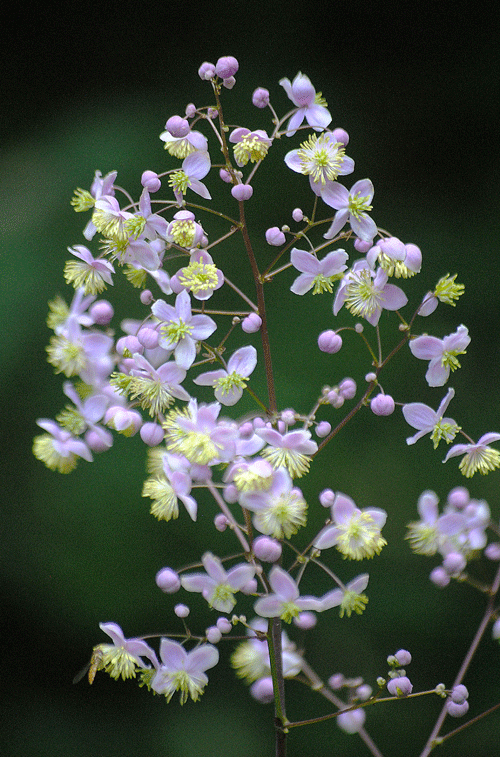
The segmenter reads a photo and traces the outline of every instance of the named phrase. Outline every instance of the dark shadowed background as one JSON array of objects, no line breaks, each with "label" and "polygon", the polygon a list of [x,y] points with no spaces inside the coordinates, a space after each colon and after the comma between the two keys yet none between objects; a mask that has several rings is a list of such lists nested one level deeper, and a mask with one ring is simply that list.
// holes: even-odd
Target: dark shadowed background
[{"label": "dark shadowed background", "polygon": [[[96,170],[119,170],[119,183],[137,197],[143,169],[164,170],[168,158],[158,137],[169,115],[183,112],[187,103],[206,104],[211,90],[196,77],[200,63],[230,54],[241,62],[234,91],[226,96],[234,118],[252,128],[263,128],[262,115],[249,105],[254,87],[267,87],[282,113],[289,105],[277,81],[303,70],[327,99],[334,123],[350,132],[349,154],[357,162],[353,180],[370,176],[375,187],[373,216],[379,225],[423,249],[423,272],[412,287],[414,302],[444,274],[457,272],[467,291],[456,309],[442,309],[422,327],[442,337],[464,322],[473,340],[452,383],[458,393],[453,415],[474,437],[500,428],[498,388],[499,363],[498,168],[498,62],[495,12],[484,4],[459,17],[438,3],[403,12],[398,4],[360,3],[323,6],[227,2],[206,4],[67,4],[57,11],[37,10],[9,28],[3,46],[1,188],[2,207],[1,284],[3,439],[3,688],[5,693],[3,751],[6,757],[67,755],[73,757],[202,757],[230,753],[238,757],[273,755],[272,708],[256,704],[223,664],[213,671],[201,703],[167,704],[129,682],[117,683],[100,673],[92,687],[71,680],[102,636],[97,623],[114,620],[131,636],[170,628],[174,598],[161,594],[152,580],[159,567],[192,559],[210,545],[225,550],[223,539],[213,536],[211,508],[193,527],[184,513],[174,523],[156,523],[140,495],[144,474],[144,448],[139,440],[118,439],[111,451],[65,477],[49,471],[30,454],[36,417],[54,417],[64,403],[61,380],[45,361],[47,301],[57,292],[70,299],[62,274],[67,246],[82,243],[83,220],[68,205],[75,187],[88,187]],[[387,420],[365,413],[340,439],[303,485],[318,525],[322,519],[315,495],[326,485],[351,495],[361,507],[382,506],[389,512],[384,552],[369,565],[335,564],[347,579],[368,568],[370,602],[364,616],[342,620],[328,612],[306,642],[309,658],[320,674],[364,675],[370,684],[385,671],[385,656],[404,646],[412,651],[411,677],[417,690],[452,681],[482,612],[484,602],[466,587],[453,585],[440,593],[427,579],[434,561],[412,556],[403,538],[422,489],[433,488],[443,500],[452,487],[463,483],[454,460],[441,467],[442,449],[435,453],[427,440],[409,449],[403,441],[410,431],[399,414]],[[278,379],[279,406],[307,410],[321,385],[351,375],[361,383],[367,364],[351,357],[352,341],[338,356],[326,357],[315,348],[318,332],[335,325],[327,297],[312,311],[310,301],[274,297],[269,289],[269,307],[277,319],[273,335],[276,360],[284,360]],[[438,699],[372,708],[367,726],[386,757],[417,753],[441,705]],[[290,757],[366,754],[357,738],[342,734],[332,722],[291,734]],[[468,678],[472,715],[500,700],[500,650],[488,637]],[[423,398],[436,408],[445,391],[425,389],[423,363],[401,356],[383,386],[404,403]],[[441,754],[492,755],[498,747],[499,713],[442,747]],[[281,186],[267,173],[272,202],[259,207],[258,191],[249,206],[264,228],[289,222],[295,199],[286,207]],[[289,715],[298,719],[329,711],[321,699],[293,683],[289,687]],[[488,500],[496,520],[499,516],[498,473],[469,482],[471,495]],[[209,625],[203,607],[193,598],[193,628]],[[235,277],[241,274],[238,258],[223,263]],[[288,178],[300,197],[305,181],[295,175]],[[290,329],[292,304],[299,329]],[[118,314],[127,302],[118,291]],[[264,243],[258,254],[270,255]]]}]

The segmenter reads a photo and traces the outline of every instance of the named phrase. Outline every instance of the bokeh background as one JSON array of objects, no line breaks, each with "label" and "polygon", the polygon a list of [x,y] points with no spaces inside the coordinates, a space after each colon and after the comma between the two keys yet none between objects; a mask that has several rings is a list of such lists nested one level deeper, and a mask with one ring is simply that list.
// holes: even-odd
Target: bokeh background
[{"label": "bokeh background", "polygon": [[[497,203],[498,68],[495,11],[485,4],[470,6],[466,16],[434,3],[409,10],[385,3],[316,7],[306,4],[225,2],[206,5],[66,4],[56,11],[30,10],[30,18],[7,28],[2,79],[1,224],[1,339],[2,455],[3,721],[2,752],[6,757],[60,755],[75,757],[205,757],[228,753],[243,757],[273,754],[272,709],[256,704],[223,664],[213,671],[201,703],[181,706],[100,674],[92,687],[71,680],[88,659],[93,645],[104,640],[97,623],[114,620],[130,635],[171,629],[174,598],[160,594],[152,579],[160,566],[183,563],[209,546],[224,553],[224,538],[214,533],[210,505],[193,528],[185,513],[172,524],[156,523],[140,495],[144,472],[144,445],[119,438],[111,451],[65,477],[48,471],[30,453],[36,417],[54,417],[64,403],[62,383],[45,361],[47,301],[56,293],[72,296],[61,275],[68,245],[82,243],[83,220],[68,205],[75,187],[88,187],[95,171],[119,170],[119,183],[137,197],[143,169],[163,170],[168,160],[158,136],[170,114],[182,113],[187,103],[205,104],[210,90],[196,75],[200,62],[231,53],[241,61],[236,87],[226,98],[233,119],[252,128],[265,128],[261,114],[249,105],[254,87],[267,86],[282,113],[288,104],[277,80],[304,71],[327,99],[335,126],[345,127],[351,138],[348,154],[356,160],[355,180],[369,175],[375,185],[374,217],[378,224],[423,249],[424,269],[411,288],[415,303],[443,274],[457,272],[467,291],[456,309],[442,309],[422,327],[443,336],[462,322],[469,326],[472,343],[452,383],[458,393],[452,414],[474,437],[498,428],[499,322],[498,214]],[[428,441],[407,449],[408,429],[400,415],[386,420],[364,413],[315,466],[303,486],[318,526],[323,516],[315,497],[325,485],[350,494],[360,506],[382,506],[391,514],[384,534],[390,543],[370,566],[369,604],[364,616],[341,620],[330,612],[305,642],[310,663],[322,674],[364,675],[370,684],[385,671],[385,657],[400,647],[409,647],[415,660],[408,671],[417,690],[452,681],[482,613],[484,601],[464,585],[437,591],[427,578],[434,561],[412,556],[403,538],[421,491],[432,487],[443,500],[452,487],[463,483],[454,460],[443,467]],[[280,405],[307,411],[321,386],[350,375],[360,382],[368,367],[349,343],[336,357],[323,356],[316,348],[317,333],[334,325],[327,296],[313,310],[310,299],[297,301],[278,283],[269,288]],[[431,698],[371,709],[367,726],[386,757],[419,752],[441,703]],[[259,190],[247,207],[256,219],[255,231],[290,221],[290,211],[308,198],[302,177],[286,176],[294,193],[288,201],[279,179],[268,169],[259,187],[268,200],[259,206]],[[329,723],[291,733],[289,755],[364,755],[364,746]],[[500,700],[500,651],[487,637],[465,682],[471,688],[471,716]],[[404,403],[421,398],[436,408],[444,392],[425,388],[424,364],[400,355],[383,387]],[[500,723],[498,712],[441,749],[441,754],[493,755],[497,751]],[[289,687],[289,717],[304,718],[329,709],[321,699],[293,683]],[[499,517],[498,474],[469,482],[471,495],[489,501],[495,520]],[[236,279],[242,276],[241,250],[227,248],[222,266]],[[201,602],[192,599],[192,628],[208,625]],[[367,568],[331,559],[347,579]],[[125,290],[117,288],[117,319],[129,311]],[[258,251],[262,261],[271,251],[264,243]]]}]

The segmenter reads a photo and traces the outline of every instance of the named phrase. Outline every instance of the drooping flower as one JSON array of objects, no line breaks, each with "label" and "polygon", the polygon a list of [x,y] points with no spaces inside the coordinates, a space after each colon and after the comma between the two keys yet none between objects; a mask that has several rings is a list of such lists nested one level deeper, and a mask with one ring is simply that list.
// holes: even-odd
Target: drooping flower
[{"label": "drooping flower", "polygon": [[211,199],[211,196],[206,186],[200,181],[209,173],[211,166],[211,161],[208,152],[200,151],[196,151],[190,153],[183,161],[181,169],[170,174],[168,185],[172,187],[177,202],[180,206],[184,202],[183,198],[189,188],[198,195],[205,199]]},{"label": "drooping flower", "polygon": [[372,208],[371,204],[374,193],[373,183],[368,179],[364,179],[356,182],[349,191],[342,185],[336,182],[329,184],[321,194],[323,201],[337,211],[329,229],[323,236],[327,239],[332,239],[341,231],[347,221],[349,222],[353,232],[361,241],[371,242],[377,233],[377,227],[374,221],[367,214]]},{"label": "drooping flower", "polygon": [[217,421],[221,408],[220,403],[204,404],[198,405],[196,399],[191,399],[185,408],[172,410],[167,416],[164,424],[166,448],[172,453],[183,455],[193,464],[204,466],[217,464],[221,462],[228,462],[234,458],[238,433],[237,425],[233,422],[225,420]]},{"label": "drooping flower", "polygon": [[284,88],[287,95],[298,109],[296,113],[292,115],[288,123],[286,135],[292,137],[305,118],[308,124],[317,131],[321,131],[327,127],[331,121],[331,115],[327,109],[326,104],[320,93],[316,92],[309,78],[305,75],[299,72],[291,83],[288,78],[282,78],[278,83]]},{"label": "drooping flower", "polygon": [[301,526],[305,526],[306,522],[307,505],[299,488],[293,486],[293,482],[286,468],[279,468],[274,472],[271,484],[265,490],[241,491],[239,498],[240,505],[254,513],[253,521],[255,528],[264,534],[280,539],[285,538],[289,539]]},{"label": "drooping flower", "polygon": [[[255,618],[249,625],[247,632],[249,638],[238,645],[231,656],[231,664],[239,678],[243,679],[250,684],[270,675],[271,668],[267,641],[265,637],[268,624],[263,618]],[[296,645],[290,641],[285,631],[282,631],[281,638],[283,677],[288,678],[293,678],[300,672],[303,662],[301,655],[296,650]],[[262,637],[257,636],[256,631],[260,632]]]},{"label": "drooping flower", "polygon": [[289,623],[303,611],[320,611],[322,607],[321,599],[311,596],[300,596],[299,588],[288,572],[276,565],[271,570],[269,574],[269,582],[273,592],[257,600],[254,606],[254,610],[259,616],[268,618],[279,617],[285,622]]},{"label": "drooping flower", "polygon": [[189,132],[183,136],[174,136],[168,130],[160,133],[160,139],[165,142],[164,148],[173,156],[179,159],[184,159],[190,154],[196,151],[207,152],[208,143],[207,139],[202,133],[195,130]]},{"label": "drooping flower", "polygon": [[202,301],[206,301],[212,296],[213,292],[219,289],[224,283],[224,275],[221,270],[217,268],[210,254],[206,250],[200,249],[192,251],[189,264],[180,270],[171,278],[170,284],[174,292],[178,292],[185,289],[191,293],[195,299]]},{"label": "drooping flower", "polygon": [[200,224],[196,222],[194,213],[188,210],[181,210],[174,214],[174,220],[168,224],[166,232],[166,238],[168,242],[176,244],[186,249],[190,249],[198,246],[201,242],[204,236],[204,231]]},{"label": "drooping flower", "polygon": [[178,500],[183,503],[192,520],[196,522],[197,514],[197,501],[191,496],[192,480],[189,470],[190,465],[186,458],[174,455],[163,454],[163,469],[157,471],[143,483],[142,497],[150,497],[153,501],[150,511],[158,520],[168,521],[178,517],[179,511]]},{"label": "drooping flower", "polygon": [[407,304],[407,297],[399,287],[388,283],[388,275],[381,267],[375,272],[371,269],[365,259],[361,259],[355,262],[351,269],[344,275],[336,294],[333,307],[333,312],[336,316],[344,304],[354,316],[364,317],[373,327],[377,325],[383,309],[395,311]]},{"label": "drooping flower", "polygon": [[437,525],[439,516],[438,507],[439,500],[435,492],[428,490],[422,493],[418,499],[417,508],[421,520],[408,524],[408,532],[405,538],[409,540],[411,548],[415,553],[431,556],[437,552],[440,546],[441,538]]},{"label": "drooping flower", "polygon": [[48,433],[33,438],[33,454],[51,470],[56,470],[62,473],[70,473],[76,466],[78,456],[92,463],[93,458],[92,454],[86,443],[67,430],[60,427],[56,422],[49,419],[38,419],[37,424]]},{"label": "drooping flower", "polygon": [[184,704],[190,696],[194,702],[203,694],[203,690],[209,680],[204,671],[213,667],[218,663],[219,657],[218,649],[210,644],[204,644],[195,648],[189,652],[179,643],[170,639],[162,638],[160,645],[161,664],[151,682],[151,688],[159,694],[164,694],[169,702],[176,690],[180,692],[180,703]]},{"label": "drooping flower", "polygon": [[99,669],[104,669],[112,678],[117,679],[121,676],[124,680],[135,677],[138,669],[150,668],[141,658],[145,657],[151,661],[155,667],[159,666],[155,652],[144,640],[136,638],[126,639],[123,634],[122,629],[115,623],[109,622],[98,625],[112,640],[114,644],[100,644],[98,648],[100,653]]},{"label": "drooping flower", "polygon": [[248,379],[255,368],[257,363],[257,350],[252,346],[247,346],[239,349],[232,355],[227,364],[227,369],[221,369],[200,374],[200,375],[193,380],[195,384],[203,386],[213,386],[215,391],[215,398],[222,404],[226,406],[233,406],[238,402],[242,395]]},{"label": "drooping flower", "polygon": [[477,472],[486,475],[490,471],[500,467],[500,452],[488,446],[490,443],[500,440],[500,433],[491,432],[485,434],[474,444],[458,444],[453,446],[446,455],[444,462],[455,456],[464,456],[459,465],[460,471],[467,477],[471,477]]},{"label": "drooping flower", "polygon": [[369,578],[369,574],[361,574],[348,583],[344,588],[337,588],[327,593],[321,598],[322,610],[327,610],[340,605],[339,614],[341,618],[345,615],[349,618],[354,611],[357,614],[362,614],[368,602],[368,597],[363,593],[368,584]]},{"label": "drooping flower", "polygon": [[316,548],[322,550],[334,546],[346,557],[350,559],[359,560],[372,557],[380,552],[382,548],[387,542],[380,534],[388,516],[384,510],[377,508],[368,508],[361,510],[357,508],[353,500],[346,495],[338,492],[331,508],[331,516],[333,523],[327,526],[318,534],[313,543]]},{"label": "drooping flower", "polygon": [[236,603],[234,594],[250,582],[255,574],[255,568],[247,563],[240,563],[229,570],[225,570],[219,558],[207,551],[202,557],[202,562],[206,573],[186,573],[181,576],[181,583],[184,589],[191,592],[200,592],[209,605],[220,612],[231,613]]},{"label": "drooping flower", "polygon": [[413,355],[419,359],[430,361],[425,378],[431,387],[442,386],[447,382],[450,372],[460,367],[457,356],[465,353],[470,341],[467,327],[461,324],[455,332],[441,339],[425,334],[410,341],[409,346]]},{"label": "drooping flower", "polygon": [[303,295],[313,287],[313,294],[327,292],[332,293],[332,284],[341,277],[343,272],[347,268],[346,263],[348,256],[344,250],[340,249],[330,252],[321,260],[309,252],[293,248],[290,257],[292,264],[302,274],[295,279],[290,289],[293,293]]},{"label": "drooping flower", "polygon": [[245,166],[249,160],[254,163],[264,159],[272,142],[265,131],[261,130],[250,131],[248,128],[240,127],[230,132],[229,141],[235,145],[234,149],[235,161],[239,167]]},{"label": "drooping flower", "polygon": [[406,421],[411,426],[418,430],[415,435],[406,439],[407,445],[412,445],[425,435],[429,433],[435,450],[442,438],[449,444],[454,439],[460,428],[453,419],[443,417],[451,400],[454,396],[454,390],[450,388],[440,404],[437,411],[433,411],[430,407],[422,403],[410,403],[403,406],[402,411]]},{"label": "drooping flower", "polygon": [[98,294],[106,288],[106,284],[113,285],[112,274],[114,269],[111,263],[104,259],[94,258],[92,254],[88,248],[82,245],[76,245],[72,248],[68,248],[69,252],[80,260],[70,260],[66,262],[64,270],[64,276],[67,283],[73,285],[75,289],[82,287],[85,295],[93,295]]}]

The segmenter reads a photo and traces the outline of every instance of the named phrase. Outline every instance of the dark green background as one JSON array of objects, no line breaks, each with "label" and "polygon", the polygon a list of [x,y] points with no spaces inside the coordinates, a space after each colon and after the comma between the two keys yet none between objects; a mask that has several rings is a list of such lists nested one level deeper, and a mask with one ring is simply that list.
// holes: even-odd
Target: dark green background
[{"label": "dark green background", "polygon": [[[11,27],[4,48],[1,190],[2,204],[2,351],[3,575],[3,689],[5,693],[3,752],[6,756],[199,757],[229,753],[242,757],[273,754],[271,708],[257,705],[223,665],[213,670],[202,702],[181,707],[100,674],[93,687],[70,682],[101,637],[98,622],[114,620],[130,635],[171,629],[173,598],[160,594],[152,580],[158,568],[200,555],[208,540],[224,553],[224,539],[214,539],[210,504],[193,527],[183,511],[177,523],[156,523],[140,495],[144,471],[144,445],[119,438],[111,451],[66,477],[50,472],[30,455],[36,417],[53,417],[63,405],[62,382],[45,362],[47,300],[58,292],[69,298],[62,274],[67,245],[82,243],[82,220],[68,205],[75,186],[88,187],[95,170],[119,170],[119,182],[137,196],[141,171],[166,167],[167,157],[158,138],[167,118],[191,101],[204,105],[208,90],[195,75],[200,62],[231,53],[241,61],[235,89],[226,95],[235,119],[257,85],[267,86],[282,109],[288,106],[277,80],[303,70],[327,99],[335,126],[343,126],[351,136],[348,154],[356,160],[355,180],[369,175],[375,184],[374,217],[378,224],[423,249],[424,271],[410,288],[415,302],[442,274],[458,272],[467,292],[456,309],[441,309],[422,326],[442,336],[464,321],[473,341],[452,384],[457,391],[452,414],[474,437],[500,428],[498,404],[498,343],[499,303],[497,178],[498,82],[494,12],[477,6],[459,19],[440,6],[408,12],[387,4],[265,6],[229,2],[205,6],[153,5],[68,6],[62,11],[32,13],[28,22]],[[463,483],[454,460],[443,467],[428,441],[407,449],[404,440],[409,431],[399,413],[387,420],[365,413],[324,457],[303,486],[318,525],[325,512],[314,505],[317,491],[326,486],[349,493],[360,506],[384,506],[390,517],[384,532],[389,546],[368,566],[331,561],[346,579],[368,568],[370,603],[364,616],[340,621],[335,612],[324,615],[307,643],[308,656],[320,674],[365,675],[369,683],[385,671],[385,657],[400,647],[409,647],[415,660],[408,671],[417,690],[452,680],[481,615],[483,603],[469,588],[455,585],[440,593],[427,580],[432,561],[412,556],[402,537],[422,489],[434,488],[443,499],[451,487]],[[318,354],[316,334],[335,325],[326,297],[311,310],[311,300],[288,297],[284,283],[269,287],[280,406],[307,410],[321,386],[351,374],[360,382],[368,364],[352,357],[353,341],[336,357]],[[438,699],[370,710],[367,726],[386,756],[417,753],[440,707]],[[291,734],[289,755],[364,755],[361,744],[329,723]],[[499,700],[499,648],[487,637],[469,678],[472,715]],[[425,389],[423,363],[399,357],[383,386],[403,402],[423,399],[436,408],[445,391]],[[255,214],[263,228],[288,222],[291,209],[306,195],[302,178],[286,175],[297,194],[286,207],[280,185],[268,170],[260,192],[272,199]],[[500,725],[498,713],[440,750],[443,757],[456,752],[490,756],[497,748]],[[302,718],[329,711],[321,700],[292,683],[289,687],[290,717]],[[486,498],[498,520],[498,474],[470,482],[471,495]],[[242,276],[238,254],[228,248],[222,268]],[[193,598],[193,629],[208,624],[200,603]],[[248,107],[248,126],[262,126],[261,114]],[[248,213],[258,206],[258,185]],[[290,306],[299,326],[291,329]],[[260,245],[261,261],[270,248]]]}]

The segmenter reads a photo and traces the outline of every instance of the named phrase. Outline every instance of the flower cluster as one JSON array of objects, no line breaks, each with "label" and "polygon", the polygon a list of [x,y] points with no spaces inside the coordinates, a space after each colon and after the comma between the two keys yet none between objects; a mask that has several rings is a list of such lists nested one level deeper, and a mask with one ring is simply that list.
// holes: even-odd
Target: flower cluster
[{"label": "flower cluster", "polygon": [[[409,446],[429,433],[434,446],[462,435],[467,443],[452,445],[445,459],[463,455],[459,470],[467,477],[500,467],[500,453],[489,445],[500,440],[498,432],[485,433],[476,444],[446,412],[455,392],[450,387],[436,411],[424,403],[398,401],[384,390],[380,377],[393,355],[403,349],[408,359],[429,361],[425,378],[429,387],[444,387],[471,342],[466,325],[442,338],[419,332],[415,325],[442,304],[455,305],[464,288],[447,274],[403,317],[423,260],[419,247],[380,229],[371,215],[375,188],[369,178],[355,181],[349,188],[340,182],[354,172],[354,160],[345,153],[350,138],[343,128],[330,129],[332,118],[326,102],[305,74],[279,81],[293,108],[279,118],[267,90],[259,86],[252,95],[253,106],[271,115],[268,131],[246,123],[227,126],[222,103],[226,91],[235,87],[239,63],[230,55],[199,67],[199,78],[212,91],[209,106],[187,104],[184,114],[170,116],[161,135],[168,165],[161,172],[143,171],[141,195],[136,201],[117,184],[117,172],[96,172],[89,190],[77,189],[72,202],[75,211],[90,213],[82,233],[88,245],[73,245],[63,276],[75,290],[70,306],[59,298],[50,303],[48,363],[66,378],[63,391],[70,402],[55,419],[39,419],[44,434],[34,439],[33,454],[51,469],[66,473],[112,446],[115,431],[127,437],[139,434],[147,449],[148,476],[141,489],[155,518],[166,521],[183,517],[186,528],[196,528],[199,511],[213,519],[214,528],[227,538],[229,557],[219,556],[210,544],[190,566],[178,569],[165,565],[155,577],[164,594],[200,594],[215,621],[198,634],[188,628],[189,606],[180,601],[173,608],[185,631],[161,633],[158,653],[142,638],[126,639],[116,623],[100,624],[113,643],[96,645],[91,664],[92,678],[101,668],[115,678],[140,677],[141,684],[169,700],[178,691],[181,703],[199,699],[220,656],[216,645],[240,623],[245,631],[230,659],[236,674],[250,685],[252,697],[263,703],[274,700],[284,727],[283,679],[301,679],[336,705],[339,727],[347,733],[363,732],[370,689],[360,680],[331,677],[325,686],[311,670],[301,649],[283,632],[282,623],[305,632],[315,628],[319,615],[338,607],[341,619],[364,613],[369,574],[337,576],[335,546],[340,571],[349,572],[350,562],[375,558],[387,543],[382,534],[391,504],[387,494],[387,511],[366,501],[360,508],[349,495],[324,487],[317,498],[330,513],[319,530],[298,547],[292,540],[307,527],[312,498],[307,476],[317,457],[356,414],[372,412],[383,426],[398,404],[415,434],[406,440]],[[331,322],[343,311],[345,325],[326,329],[317,337],[318,348],[329,356],[340,352],[348,333],[368,350],[364,388],[341,374],[334,386],[319,383],[313,407],[280,407],[263,287],[292,268],[299,274],[285,284],[297,298],[326,295]],[[450,494],[441,515],[436,494],[426,490],[418,501],[419,521],[409,525],[408,538],[414,552],[443,557],[430,578],[441,587],[454,577],[463,579],[468,562],[487,546],[486,529],[491,526],[489,506],[458,486]],[[277,157],[287,179],[309,180],[311,212],[298,207],[253,241],[246,220],[251,198],[266,188],[258,180],[261,163]],[[122,320],[117,338],[111,328],[113,305],[98,297],[112,284],[121,269],[144,309],[140,318]],[[244,248],[252,287],[244,293],[226,273],[227,240]],[[408,696],[413,688],[403,668],[412,658],[402,649],[390,661],[388,692],[394,697]],[[466,710],[466,693],[456,686],[447,705],[450,715]],[[385,347],[379,326],[395,321],[399,344]],[[227,196],[223,212],[198,203],[211,201],[214,190]],[[240,310],[227,311],[224,298],[228,290],[242,298]],[[266,242],[274,256],[260,259],[256,242]],[[300,132],[299,144],[282,153],[279,147]],[[348,689],[347,702],[334,693],[342,686]],[[311,595],[304,586],[322,586]],[[337,417],[346,402],[347,414]]]}]

